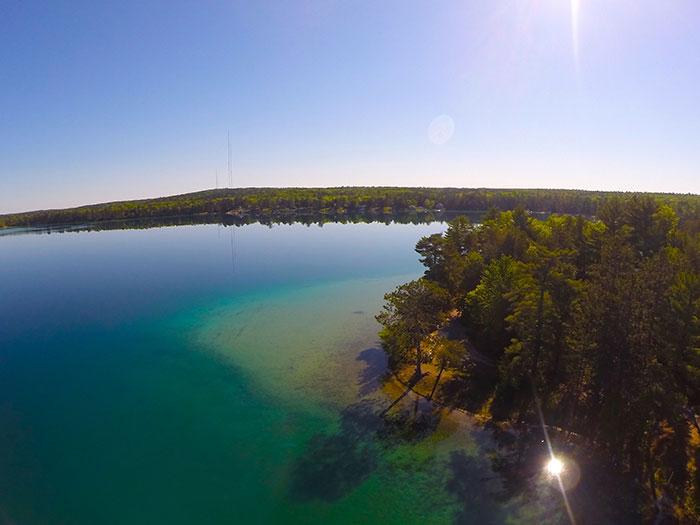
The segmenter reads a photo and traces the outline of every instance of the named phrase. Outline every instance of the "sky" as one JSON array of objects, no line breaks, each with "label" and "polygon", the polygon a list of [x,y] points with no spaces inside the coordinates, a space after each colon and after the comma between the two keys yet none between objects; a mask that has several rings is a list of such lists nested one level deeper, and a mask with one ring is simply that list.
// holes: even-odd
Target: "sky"
[{"label": "sky", "polygon": [[231,142],[233,186],[324,186],[357,185],[566,188],[700,193],[700,3],[696,0],[659,0],[265,1],[30,1],[0,1],[0,213],[174,194],[216,187],[227,186],[227,133]]}]

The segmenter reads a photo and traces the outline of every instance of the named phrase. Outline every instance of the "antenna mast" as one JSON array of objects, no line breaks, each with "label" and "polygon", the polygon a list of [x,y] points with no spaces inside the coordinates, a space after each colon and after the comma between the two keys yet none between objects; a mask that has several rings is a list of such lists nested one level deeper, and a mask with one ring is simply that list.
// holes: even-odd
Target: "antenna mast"
[{"label": "antenna mast", "polygon": [[227,135],[228,157],[228,188],[232,187],[233,178],[232,175],[232,153],[230,139],[230,131],[227,130]]}]

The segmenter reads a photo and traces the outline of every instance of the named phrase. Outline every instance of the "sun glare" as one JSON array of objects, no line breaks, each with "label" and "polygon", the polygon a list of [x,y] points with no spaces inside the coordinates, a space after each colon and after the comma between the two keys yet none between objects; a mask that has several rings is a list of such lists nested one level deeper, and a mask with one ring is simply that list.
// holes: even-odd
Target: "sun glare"
[{"label": "sun glare", "polygon": [[571,6],[571,18],[572,40],[574,59],[578,68],[579,54],[579,20],[580,0],[570,0]]},{"label": "sun glare", "polygon": [[553,456],[547,464],[546,469],[549,474],[553,476],[559,476],[564,470],[564,465],[562,461],[557,458]]}]

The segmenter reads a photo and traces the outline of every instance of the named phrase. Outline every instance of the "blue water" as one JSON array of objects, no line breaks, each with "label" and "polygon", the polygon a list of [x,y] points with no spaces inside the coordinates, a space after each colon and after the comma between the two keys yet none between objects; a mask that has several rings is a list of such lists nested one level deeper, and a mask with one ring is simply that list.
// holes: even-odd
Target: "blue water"
[{"label": "blue water", "polygon": [[413,245],[421,236],[445,230],[441,223],[426,225],[375,224],[307,226],[188,226],[140,230],[14,235],[0,238],[0,523],[34,524],[347,523],[466,523],[537,522],[539,514],[516,501],[499,501],[500,482],[490,471],[488,438],[465,418],[447,418],[435,432],[414,440],[378,438],[374,414],[391,401],[379,382],[386,362],[377,342],[376,314],[386,291],[422,273]]}]

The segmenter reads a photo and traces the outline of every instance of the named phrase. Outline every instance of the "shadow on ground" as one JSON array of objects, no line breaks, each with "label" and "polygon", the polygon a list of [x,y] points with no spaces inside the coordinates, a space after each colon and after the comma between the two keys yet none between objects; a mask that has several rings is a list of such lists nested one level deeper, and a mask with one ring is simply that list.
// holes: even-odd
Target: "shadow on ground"
[{"label": "shadow on ground", "polygon": [[474,372],[464,375],[457,374],[442,384],[438,392],[438,398],[441,403],[452,408],[457,408],[464,409],[472,413],[478,413],[492,396],[494,391],[496,377],[494,371],[482,365],[477,364]]},{"label": "shadow on ground", "polygon": [[435,404],[412,392],[409,387],[402,395],[402,402],[393,406],[391,410],[383,412],[383,424],[378,432],[378,436],[386,447],[401,443],[415,443],[430,436],[437,428],[441,418],[440,409]]}]

